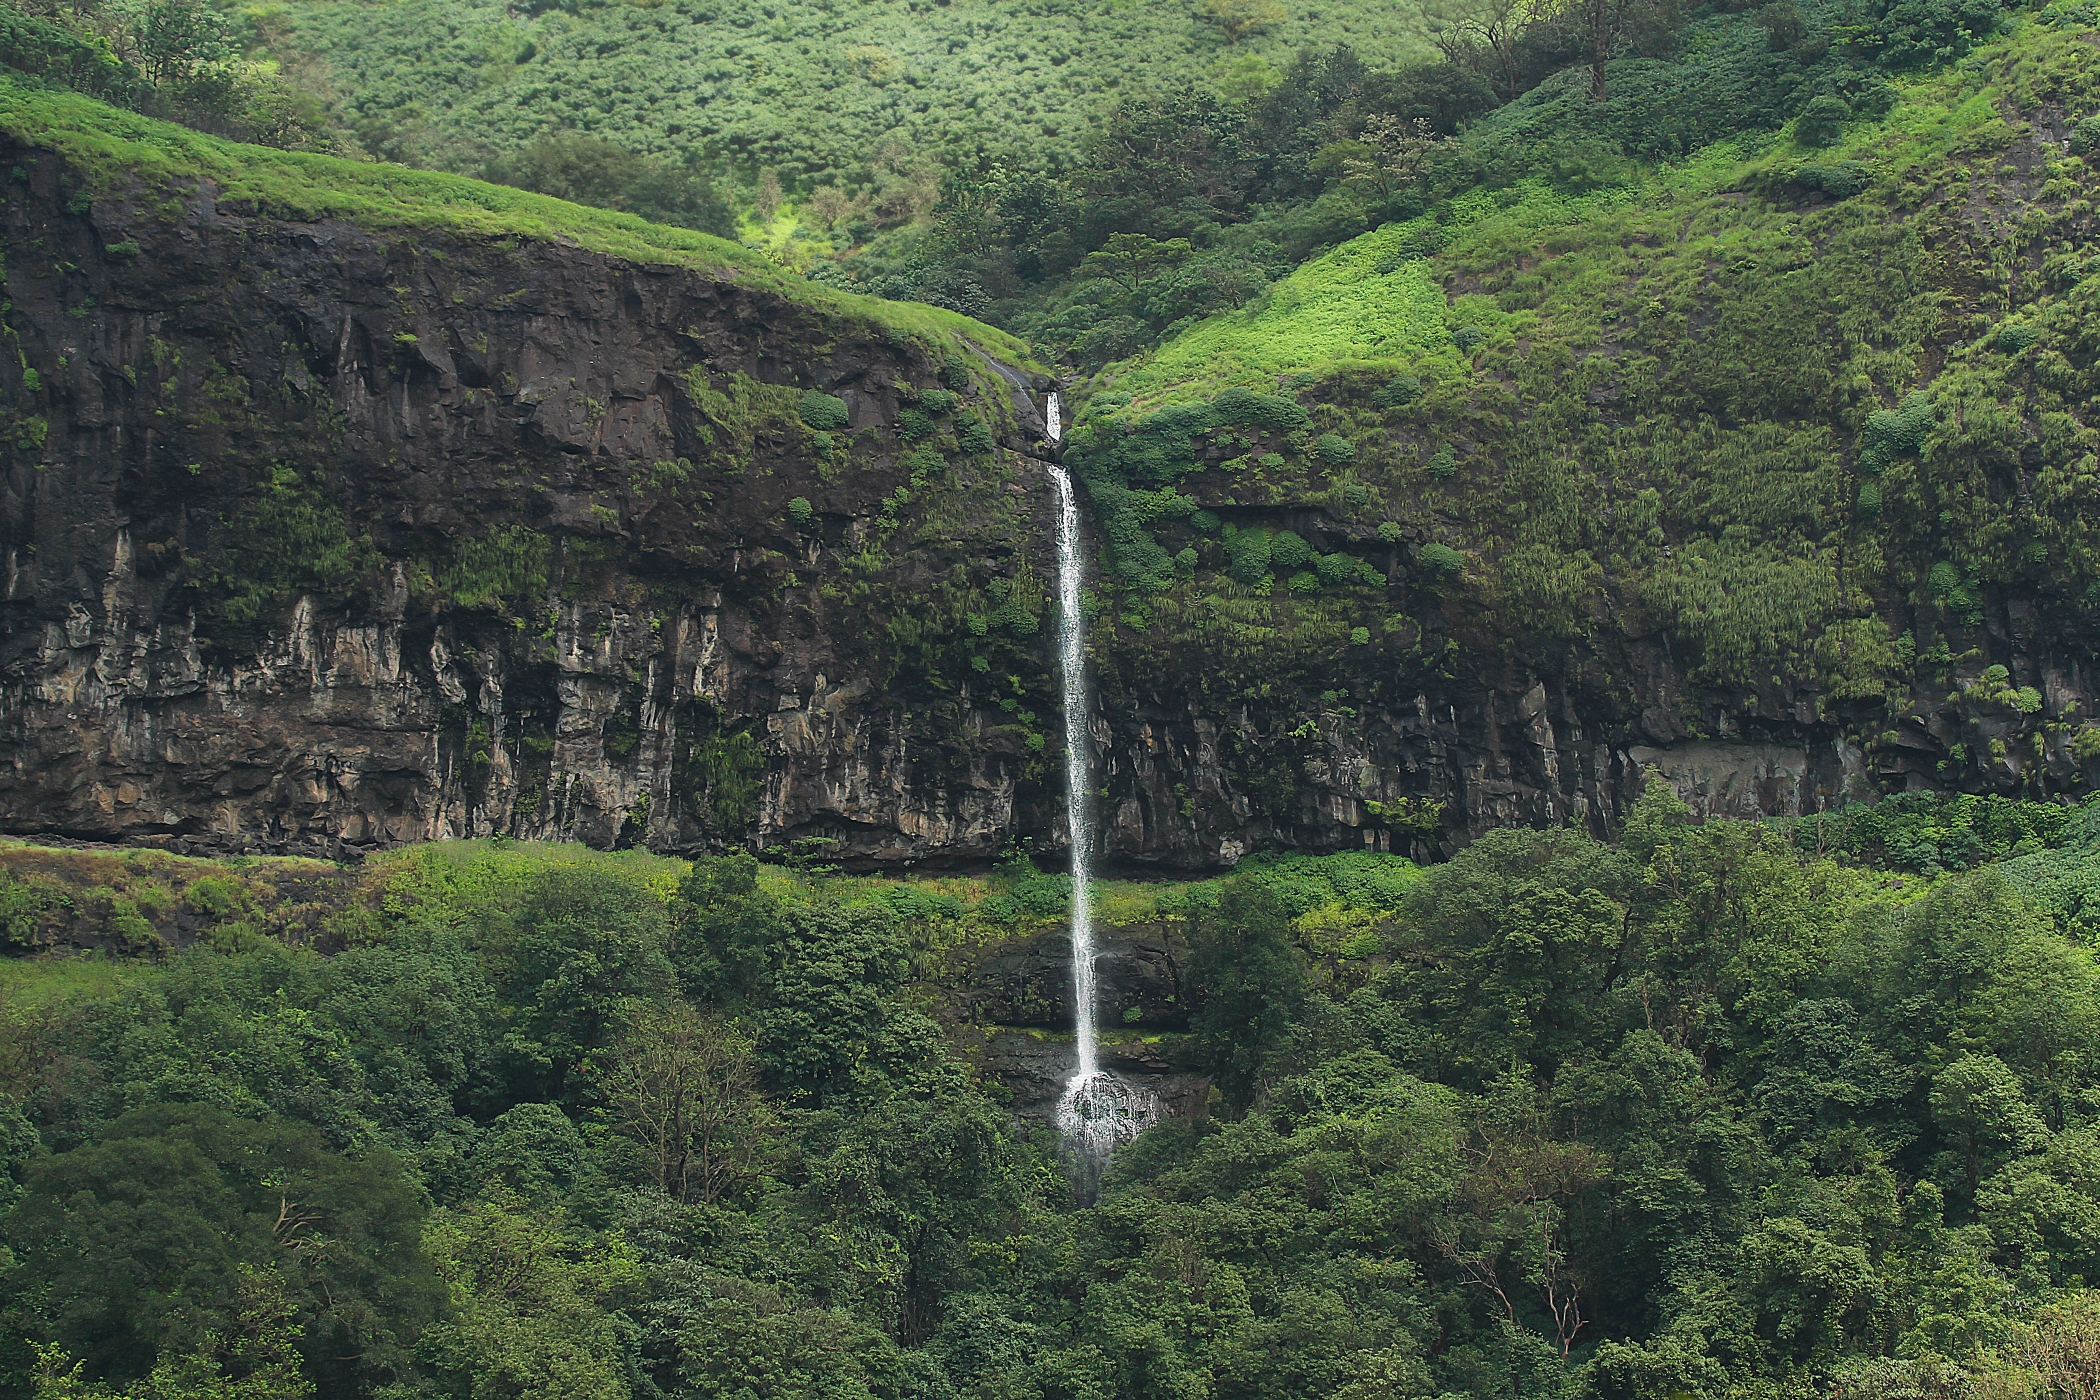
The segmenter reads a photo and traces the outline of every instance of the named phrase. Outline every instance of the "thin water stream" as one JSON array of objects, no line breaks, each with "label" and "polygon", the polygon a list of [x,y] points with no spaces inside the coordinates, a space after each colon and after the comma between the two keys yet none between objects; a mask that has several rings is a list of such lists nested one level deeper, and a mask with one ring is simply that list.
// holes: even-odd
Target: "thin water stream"
[{"label": "thin water stream", "polygon": [[[1076,1065],[1058,1107],[1058,1127],[1092,1179],[1116,1146],[1136,1136],[1157,1114],[1157,1096],[1100,1067],[1097,1019],[1100,991],[1093,913],[1093,861],[1096,843],[1090,758],[1089,709],[1085,664],[1085,619],[1081,604],[1085,562],[1079,510],[1071,476],[1059,465],[1048,468],[1057,491],[1058,645],[1062,678],[1068,822],[1073,887],[1070,908]],[[1045,415],[1048,438],[1055,443],[1061,435],[1058,398],[1052,394]]]}]

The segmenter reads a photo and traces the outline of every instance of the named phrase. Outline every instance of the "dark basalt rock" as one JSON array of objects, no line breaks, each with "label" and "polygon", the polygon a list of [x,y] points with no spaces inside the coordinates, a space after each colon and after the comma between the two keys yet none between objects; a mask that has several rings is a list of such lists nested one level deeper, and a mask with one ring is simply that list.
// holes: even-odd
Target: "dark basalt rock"
[{"label": "dark basalt rock", "polygon": [[[350,854],[387,843],[494,834],[682,851],[820,840],[825,858],[855,869],[986,863],[1017,838],[1053,854],[1064,841],[1054,759],[1056,687],[1047,625],[1011,674],[914,669],[927,629],[959,629],[939,591],[1030,570],[1048,580],[1052,511],[1034,405],[1048,382],[980,361],[967,401],[1001,432],[1002,449],[918,480],[897,428],[903,393],[955,375],[919,341],[720,276],[625,261],[569,246],[292,221],[145,188],[83,201],[56,153],[10,148],[4,222],[10,345],[0,372],[0,830],[206,850]],[[2064,791],[2088,775],[2048,717],[2090,699],[2083,672],[2029,608],[1995,599],[1986,624],[2048,705],[2035,717],[1940,698],[1870,761],[1818,697],[1779,681],[1752,694],[1706,694],[1689,683],[1666,637],[1603,618],[1591,638],[1540,652],[1464,599],[1421,591],[1394,568],[1392,605],[1420,621],[1426,666],[1366,661],[1364,693],[1339,702],[1287,681],[1260,698],[1204,699],[1200,638],[1178,639],[1172,665],[1131,665],[1115,635],[1096,638],[1101,694],[1093,734],[1109,865],[1216,870],[1261,847],[1442,853],[1490,826],[1570,821],[1605,830],[1654,764],[1702,811],[1744,815],[1806,811],[1885,789],[1937,785],[1956,743],[1979,756],[1960,781],[2007,791]],[[445,583],[464,543],[513,526],[549,541],[544,592],[503,606]],[[849,406],[848,458],[817,458],[802,432],[707,403],[734,383],[833,394]],[[234,526],[284,482],[286,520],[311,506],[340,520],[339,538],[281,528],[253,536],[315,557],[259,560]],[[1023,963],[991,969],[1001,1019],[1054,1021],[1055,992]],[[235,607],[245,572],[265,566],[340,577]],[[1132,970],[1141,1025],[1170,1025],[1171,970]],[[1440,827],[1416,832],[1373,811],[1407,797],[1442,802]],[[747,795],[722,800],[728,740],[758,756]]]}]

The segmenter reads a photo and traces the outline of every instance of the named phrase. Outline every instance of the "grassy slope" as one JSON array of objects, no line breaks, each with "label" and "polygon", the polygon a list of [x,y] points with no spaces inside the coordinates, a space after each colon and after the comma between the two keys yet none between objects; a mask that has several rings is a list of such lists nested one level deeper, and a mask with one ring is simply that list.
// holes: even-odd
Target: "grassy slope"
[{"label": "grassy slope", "polygon": [[250,205],[260,212],[289,220],[345,219],[386,235],[426,229],[475,237],[559,242],[638,262],[667,264],[776,293],[823,311],[936,342],[964,337],[1017,365],[1031,363],[1027,345],[1002,331],[942,309],[839,292],[781,271],[747,248],[709,235],[466,178],[381,164],[239,144],[120,110],[84,97],[0,77],[0,131],[22,144],[55,150],[86,175],[98,194],[136,178],[155,190],[180,197],[209,180],[218,202]]},{"label": "grassy slope", "polygon": [[450,145],[503,151],[558,127],[598,134],[647,153],[678,152],[696,144],[743,162],[816,175],[853,168],[885,137],[898,137],[918,154],[958,160],[984,152],[1021,165],[1069,153],[1121,90],[1212,78],[1232,62],[1259,58],[1279,65],[1300,46],[1348,42],[1386,66],[1426,54],[1417,8],[1354,0],[1292,4],[1277,24],[1233,48],[1187,2],[1043,0],[1021,7],[982,1],[681,0],[659,5],[616,4],[528,19],[497,0],[299,0],[285,10],[298,43],[322,58],[355,115],[399,126],[426,119]]}]

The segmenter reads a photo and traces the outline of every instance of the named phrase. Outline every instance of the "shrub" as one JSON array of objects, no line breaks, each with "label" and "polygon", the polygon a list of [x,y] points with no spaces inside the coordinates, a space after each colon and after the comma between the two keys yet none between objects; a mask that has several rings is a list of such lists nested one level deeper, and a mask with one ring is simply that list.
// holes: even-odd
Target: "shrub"
[{"label": "shrub", "polygon": [[1895,458],[1919,451],[1937,415],[1928,395],[1922,390],[1908,394],[1896,410],[1879,410],[1869,416],[1860,433],[1858,460],[1859,469],[1866,477],[1878,476]]},{"label": "shrub", "polygon": [[897,427],[899,436],[906,442],[915,442],[932,435],[937,430],[933,417],[917,407],[906,407],[899,412]]},{"label": "shrub", "polygon": [[514,525],[498,528],[481,537],[460,542],[438,578],[441,585],[457,605],[468,608],[506,605],[519,611],[547,589],[551,542],[544,536],[524,526]]},{"label": "shrub", "polygon": [[1427,465],[1429,473],[1434,477],[1441,479],[1448,478],[1454,474],[1456,469],[1456,456],[1455,449],[1447,443],[1432,456]]},{"label": "shrub", "polygon": [[1291,593],[1303,595],[1317,592],[1320,585],[1318,577],[1311,571],[1300,571],[1290,576],[1286,584]]},{"label": "shrub", "polygon": [[1380,524],[1377,531],[1379,539],[1387,543],[1396,543],[1403,537],[1403,528],[1398,522],[1389,520]]},{"label": "shrub", "polygon": [[2079,121],[2072,129],[2069,137],[2068,148],[2071,154],[2082,156],[2100,148],[2100,116],[2089,116]]},{"label": "shrub", "polygon": [[1337,434],[1329,433],[1320,436],[1314,446],[1314,454],[1328,466],[1340,466],[1352,463],[1356,460],[1357,452],[1354,445]]},{"label": "shrub", "polygon": [[813,507],[807,499],[799,496],[790,500],[788,504],[788,514],[792,522],[798,526],[807,525],[813,516]]},{"label": "shrub", "polygon": [[1863,163],[1855,161],[1841,161],[1828,164],[1806,163],[1797,168],[1793,177],[1796,183],[1813,190],[1819,190],[1834,200],[1850,198],[1865,189],[1867,184],[1867,168]]},{"label": "shrub", "polygon": [[982,422],[972,418],[960,423],[957,440],[960,450],[968,454],[976,455],[991,452],[995,445],[995,438],[990,428]]},{"label": "shrub", "polygon": [[1273,432],[1286,434],[1304,427],[1309,420],[1309,413],[1293,399],[1283,395],[1258,395],[1258,409],[1257,424]]},{"label": "shrub", "polygon": [[1309,563],[1313,557],[1313,551],[1304,539],[1294,532],[1286,530],[1275,535],[1271,547],[1270,562],[1273,568],[1282,571],[1295,570]]},{"label": "shrub", "polygon": [[1439,542],[1433,542],[1422,547],[1417,557],[1422,566],[1434,574],[1446,576],[1457,574],[1463,567],[1463,558],[1456,550]]},{"label": "shrub", "polygon": [[1351,645],[1360,646],[1367,645],[1370,640],[1369,628],[1362,626],[1357,626],[1350,629],[1349,640]]},{"label": "shrub", "polygon": [[923,390],[919,395],[918,404],[927,412],[937,416],[946,415],[954,411],[958,396],[953,391],[939,388]]},{"label": "shrub", "polygon": [[1484,332],[1474,326],[1466,326],[1455,329],[1452,337],[1454,343],[1462,353],[1469,353],[1480,344],[1484,337]]},{"label": "shrub", "polygon": [[802,421],[813,430],[828,432],[845,430],[849,425],[849,409],[844,400],[812,389],[802,395],[799,408]]},{"label": "shrub", "polygon": [[1841,97],[1826,93],[1811,98],[1803,107],[1796,123],[1795,134],[1798,144],[1813,148],[1829,145],[1839,138],[1844,123],[1852,117],[1852,109]]},{"label": "shrub", "polygon": [[1374,394],[1374,400],[1379,406],[1389,408],[1402,407],[1415,401],[1420,396],[1422,388],[1420,380],[1412,375],[1402,374],[1389,381]]},{"label": "shrub", "polygon": [[1857,500],[1857,514],[1863,519],[1877,518],[1882,512],[1882,499],[1879,487],[1873,480],[1861,483]]},{"label": "shrub", "polygon": [[1228,561],[1226,572],[1235,581],[1249,585],[1257,584],[1270,573],[1272,555],[1270,537],[1266,531],[1258,528],[1241,529],[1225,539],[1225,549]]},{"label": "shrub", "polygon": [[1345,553],[1338,552],[1324,555],[1316,555],[1313,560],[1314,568],[1322,582],[1330,585],[1345,582],[1357,573],[1357,560]]},{"label": "shrub", "polygon": [[2039,329],[2029,324],[2015,323],[2001,327],[1996,337],[1996,346],[2000,353],[2012,356],[2017,356],[2032,348],[2040,339]]},{"label": "shrub", "polygon": [[1189,523],[1193,529],[1206,533],[1214,533],[1220,528],[1221,518],[1209,510],[1198,509],[1189,516]]}]

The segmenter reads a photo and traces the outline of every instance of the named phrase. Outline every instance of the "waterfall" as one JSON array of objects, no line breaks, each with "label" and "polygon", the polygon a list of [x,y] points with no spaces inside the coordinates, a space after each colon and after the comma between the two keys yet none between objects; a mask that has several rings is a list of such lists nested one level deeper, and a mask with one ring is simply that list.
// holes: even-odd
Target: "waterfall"
[{"label": "waterfall", "polygon": [[[1049,467],[1058,498],[1057,538],[1059,605],[1057,624],[1063,695],[1067,801],[1073,885],[1070,908],[1073,998],[1075,1013],[1075,1068],[1060,1100],[1057,1117],[1060,1132],[1077,1153],[1088,1176],[1095,1176],[1115,1146],[1136,1136],[1157,1115],[1157,1096],[1100,1068],[1096,1019],[1099,995],[1093,923],[1092,860],[1095,846],[1084,647],[1085,623],[1081,605],[1083,561],[1079,514],[1071,477],[1062,467]],[[1057,401],[1053,394],[1046,419],[1054,438],[1058,424]]]},{"label": "waterfall", "polygon": [[1045,413],[1046,433],[1047,440],[1053,444],[1060,442],[1062,437],[1061,406],[1060,396],[1054,391],[1048,395]]}]

